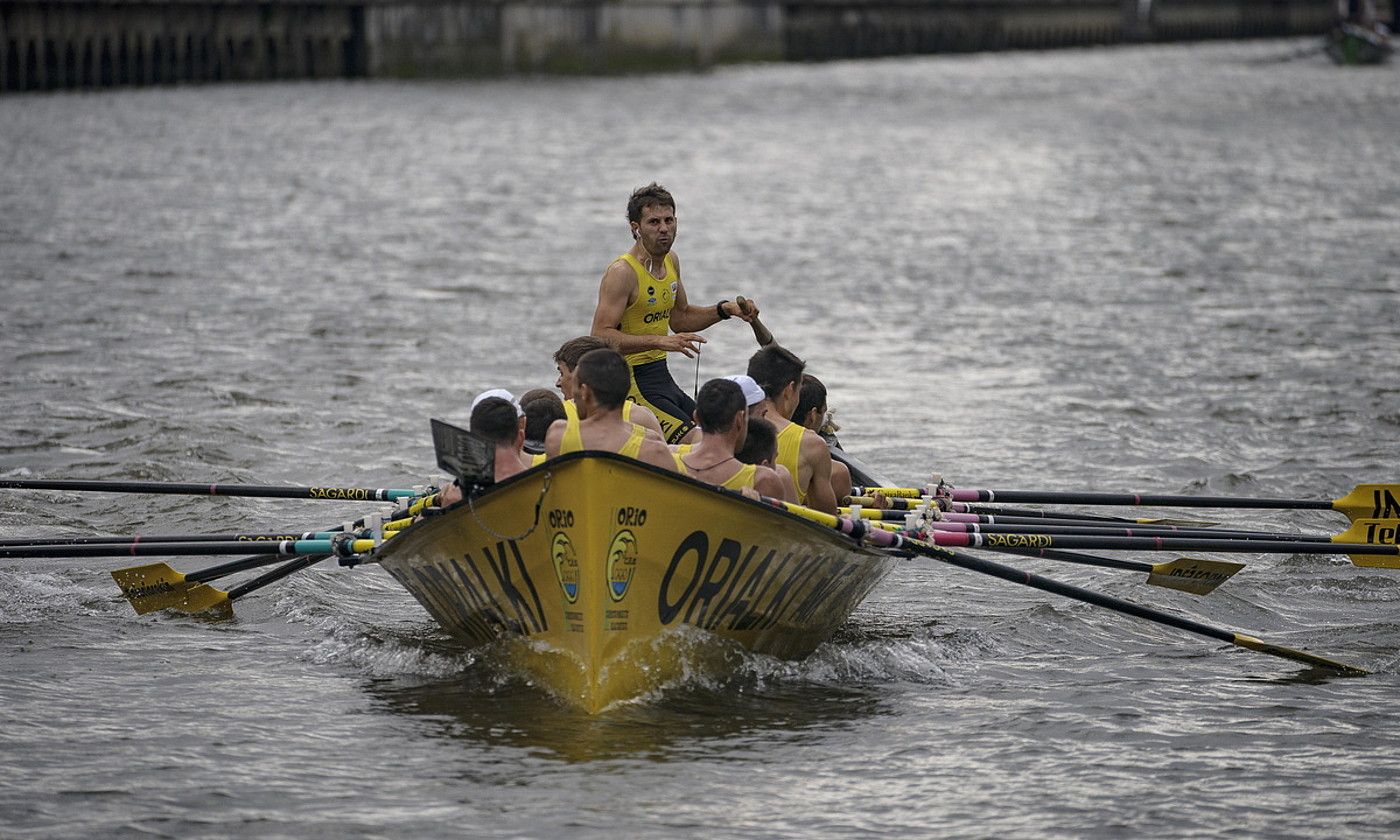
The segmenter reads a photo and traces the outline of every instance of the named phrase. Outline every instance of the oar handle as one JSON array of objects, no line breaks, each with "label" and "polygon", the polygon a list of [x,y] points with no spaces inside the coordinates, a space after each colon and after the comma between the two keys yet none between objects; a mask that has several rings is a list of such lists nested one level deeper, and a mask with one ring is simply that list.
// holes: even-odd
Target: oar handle
[{"label": "oar handle", "polygon": [[[754,317],[749,323],[753,331],[757,343],[762,347],[775,343],[775,339],[773,335],[766,326],[762,324],[758,317]],[[746,312],[748,311],[748,301],[741,294],[736,297],[736,303],[740,308]]]},{"label": "oar handle", "polygon": [[0,479],[0,488],[17,489],[154,494],[229,496],[356,501],[396,501],[402,498],[413,498],[423,495],[421,491],[406,489],[314,487],[265,485],[176,483],[126,481],[21,479]]}]

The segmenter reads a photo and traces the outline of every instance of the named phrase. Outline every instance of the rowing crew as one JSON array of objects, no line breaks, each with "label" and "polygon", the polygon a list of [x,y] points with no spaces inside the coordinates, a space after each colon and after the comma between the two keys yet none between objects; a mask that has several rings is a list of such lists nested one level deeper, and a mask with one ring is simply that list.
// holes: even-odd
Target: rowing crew
[{"label": "rowing crew", "polygon": [[[566,343],[556,355],[564,401],[543,388],[527,392],[518,403],[503,389],[488,390],[472,402],[470,430],[496,444],[495,475],[498,482],[558,455],[586,449],[614,452],[718,486],[795,501],[828,512],[836,511],[836,499],[849,493],[850,474],[839,462],[834,469],[828,446],[814,428],[826,417],[825,390],[816,378],[804,375],[804,362],[789,351],[774,344],[760,349],[749,361],[747,374],[710,380],[699,391],[691,420],[701,431],[699,442],[668,447],[646,417],[650,412],[627,399],[631,383],[626,361],[605,345],[574,354],[598,339],[586,337]],[[541,451],[533,455],[525,451],[526,440],[539,441]],[[444,493],[444,505],[461,498],[453,487]]]},{"label": "rowing crew", "polygon": [[[607,268],[601,282],[590,335],[568,341],[554,354],[563,400],[540,388],[526,393],[517,405],[507,391],[488,392],[473,402],[472,430],[497,441],[496,478],[503,479],[560,454],[587,449],[612,451],[720,486],[784,498],[832,514],[851,488],[850,473],[843,464],[833,463],[826,441],[816,431],[826,414],[825,389],[814,377],[804,376],[804,361],[780,346],[758,320],[759,310],[751,299],[722,300],[712,307],[690,304],[673,246],[677,228],[674,197],[657,183],[634,190],[626,208],[633,245]],[[761,349],[750,358],[746,375],[709,381],[693,401],[673,380],[665,363],[668,352],[697,355],[705,339],[696,333],[735,316],[750,324]],[[536,442],[533,458],[525,453],[525,440]],[[772,437],[772,447],[759,445]]]}]

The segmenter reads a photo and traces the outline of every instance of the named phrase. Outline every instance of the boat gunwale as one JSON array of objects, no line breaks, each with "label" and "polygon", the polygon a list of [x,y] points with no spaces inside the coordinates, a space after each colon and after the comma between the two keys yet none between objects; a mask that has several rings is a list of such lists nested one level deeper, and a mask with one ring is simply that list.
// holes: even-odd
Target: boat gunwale
[{"label": "boat gunwale", "polygon": [[396,537],[375,548],[365,562],[377,562],[383,553],[392,553],[393,546],[408,544],[404,538],[407,534],[469,504],[480,504],[482,500],[528,477],[538,476],[539,471],[554,465],[589,459],[609,460],[628,464],[660,476],[692,485],[697,489],[708,491],[733,501],[737,501],[832,537],[867,556],[890,557],[902,557],[901,553],[871,546],[858,537],[844,533],[782,508],[749,498],[738,492],[712,484],[626,456],[604,450],[585,449],[557,456],[498,483],[494,483],[479,493],[419,519],[400,531]]}]

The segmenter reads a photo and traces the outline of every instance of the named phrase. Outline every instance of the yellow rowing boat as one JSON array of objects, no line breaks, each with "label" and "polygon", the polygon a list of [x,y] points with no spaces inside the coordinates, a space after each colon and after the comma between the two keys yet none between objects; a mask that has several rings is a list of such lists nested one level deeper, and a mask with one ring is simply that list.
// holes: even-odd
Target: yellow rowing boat
[{"label": "yellow rowing boat", "polygon": [[[705,664],[706,653],[734,646],[783,658],[800,658],[821,645],[890,571],[898,559],[807,520],[711,486],[610,453],[580,452],[554,459],[403,531],[372,556],[449,632],[471,646],[504,640],[512,660],[544,688],[591,713],[650,692]],[[710,644],[696,645],[696,628]]]}]

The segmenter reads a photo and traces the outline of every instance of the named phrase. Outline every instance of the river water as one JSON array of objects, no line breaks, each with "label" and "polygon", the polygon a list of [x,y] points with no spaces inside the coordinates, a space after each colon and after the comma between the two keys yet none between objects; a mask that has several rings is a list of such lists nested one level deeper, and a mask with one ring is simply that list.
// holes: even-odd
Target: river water
[{"label": "river water", "polygon": [[[768,325],[828,383],[847,448],[903,483],[941,473],[960,486],[1338,498],[1357,482],[1400,479],[1400,68],[1341,69],[1295,40],[723,68],[704,75],[425,83],[283,83],[0,98],[0,476],[401,487],[434,477],[428,417],[462,420],[471,393],[552,384],[551,350],[588,327],[601,269],[626,246],[626,193],[656,178],[676,193],[686,288],[701,302],[743,293],[760,301]],[[479,653],[457,649],[382,570],[316,567],[246,598],[231,623],[132,613],[108,576],[121,560],[0,560],[0,837],[823,836],[1394,836],[1400,829],[1400,574],[1313,555],[1244,555],[1249,568],[1206,599],[1144,586],[1140,575],[1015,559],[1032,570],[1372,668],[1371,677],[1341,679],[927,561],[902,566],[822,649],[801,663],[744,656],[728,678],[701,677],[595,718],[569,711]],[[317,528],[367,511],[365,504],[0,491],[0,538]],[[1331,534],[1346,522],[1329,512],[1217,512],[1223,523]],[[712,328],[699,378],[739,371],[753,345],[741,323]],[[693,385],[697,368],[675,363],[677,380]]]}]

